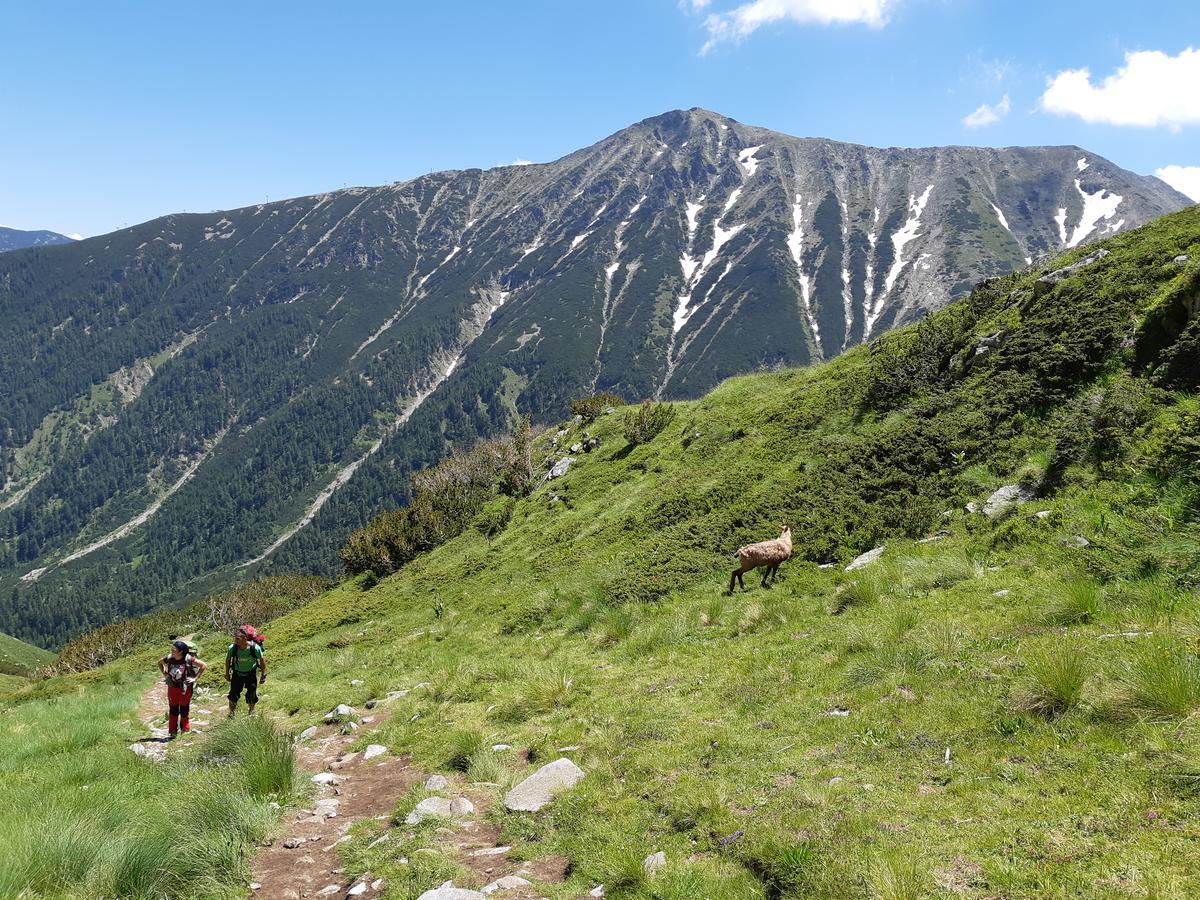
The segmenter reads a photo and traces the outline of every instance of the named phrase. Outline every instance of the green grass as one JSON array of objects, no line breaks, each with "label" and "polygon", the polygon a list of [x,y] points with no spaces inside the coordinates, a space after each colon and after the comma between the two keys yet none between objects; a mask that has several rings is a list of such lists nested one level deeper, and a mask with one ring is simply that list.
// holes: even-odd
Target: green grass
[{"label": "green grass", "polygon": [[163,898],[167,897],[243,897],[247,854],[268,833],[276,819],[269,800],[291,798],[291,745],[266,721],[217,728],[210,746],[223,748],[221,759],[203,757],[199,748],[178,748],[167,763],[158,764],[136,757],[126,746],[144,732],[130,719],[145,681],[121,678],[111,685],[98,683],[51,700],[5,708],[0,736],[0,841],[0,896]]}]

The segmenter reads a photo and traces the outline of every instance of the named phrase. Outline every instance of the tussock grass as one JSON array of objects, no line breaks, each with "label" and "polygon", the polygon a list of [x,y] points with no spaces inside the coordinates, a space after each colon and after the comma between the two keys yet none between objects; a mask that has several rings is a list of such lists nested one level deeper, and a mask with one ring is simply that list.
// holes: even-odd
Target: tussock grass
[{"label": "tussock grass", "polygon": [[1099,619],[1105,610],[1105,600],[1103,588],[1094,581],[1084,578],[1073,578],[1052,590],[1044,608],[1044,620],[1048,625],[1067,626],[1091,623]]},{"label": "tussock grass", "polygon": [[1140,650],[1134,658],[1123,666],[1116,680],[1101,700],[1100,711],[1103,716],[1119,721],[1142,719],[1168,719],[1185,718],[1200,708],[1200,660],[1185,646],[1171,640],[1153,640]]},{"label": "tussock grass", "polygon": [[1092,666],[1081,648],[1073,645],[1056,644],[1030,652],[1025,658],[1022,676],[1014,688],[1011,699],[1015,709],[1049,717],[1057,717],[1078,706],[1082,700],[1085,685],[1092,673]]},{"label": "tussock grass", "polygon": [[908,855],[896,852],[878,856],[870,868],[867,880],[871,897],[880,900],[918,900],[930,896],[928,876],[919,861]]},{"label": "tussock grass", "polygon": [[870,606],[879,602],[883,595],[883,588],[878,577],[862,575],[861,576],[839,588],[834,596],[829,610],[831,614],[836,615],[840,614],[851,608]]}]

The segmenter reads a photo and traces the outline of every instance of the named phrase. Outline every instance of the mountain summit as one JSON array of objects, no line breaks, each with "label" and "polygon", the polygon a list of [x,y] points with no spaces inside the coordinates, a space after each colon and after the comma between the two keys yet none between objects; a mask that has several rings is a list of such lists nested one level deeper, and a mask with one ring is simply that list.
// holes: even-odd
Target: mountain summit
[{"label": "mountain summit", "polygon": [[32,247],[49,246],[71,243],[74,239],[65,235],[50,231],[43,230],[27,231],[0,226],[0,252],[4,252]]},{"label": "mountain summit", "polygon": [[0,630],[45,643],[265,567],[328,572],[341,538],[381,509],[407,500],[410,474],[458,445],[506,426],[518,411],[544,422],[562,416],[573,398],[601,390],[632,398],[696,396],[731,374],[825,359],[950,302],[979,280],[1024,266],[1039,256],[1123,231],[1189,202],[1157,179],[1135,175],[1075,147],[882,149],[779,134],[696,109],[653,117],[553,163],[437,173],[384,187],[358,188],[206,215],[174,215],[64,247],[38,248],[0,256],[0,598]]}]

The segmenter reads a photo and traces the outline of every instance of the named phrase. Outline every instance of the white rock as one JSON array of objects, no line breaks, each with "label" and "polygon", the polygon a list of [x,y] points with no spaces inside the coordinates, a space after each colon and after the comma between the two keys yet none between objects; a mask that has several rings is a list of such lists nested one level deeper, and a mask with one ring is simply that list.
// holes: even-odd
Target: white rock
[{"label": "white rock", "polygon": [[349,682],[351,686],[361,686],[364,682],[360,679],[353,679]]},{"label": "white rock", "polygon": [[448,780],[443,776],[439,774],[434,774],[429,777],[425,784],[425,789],[429,791],[438,791],[443,790],[448,787]]},{"label": "white rock", "polygon": [[866,552],[857,557],[845,567],[845,571],[848,572],[862,568],[879,560],[884,552],[884,547],[881,546]]},{"label": "white rock", "polygon": [[318,732],[317,726],[310,726],[299,733],[299,739],[304,740],[310,739],[316,736]]},{"label": "white rock", "polygon": [[1027,502],[1035,497],[1034,491],[1028,487],[1017,483],[1003,486],[990,495],[983,507],[984,514],[989,517],[994,517],[1011,506]]},{"label": "white rock", "polygon": [[993,596],[1000,597],[1006,597],[1012,592],[1008,589],[1002,589],[994,592]]},{"label": "white rock", "polygon": [[365,893],[368,887],[367,882],[360,882],[351,887],[347,892],[347,896],[360,896]]},{"label": "white rock", "polygon": [[358,730],[359,728],[358,724],[351,722],[347,722],[342,725],[340,732],[343,734],[350,734]]},{"label": "white rock", "polygon": [[329,884],[316,893],[319,896],[326,896],[340,893],[342,888],[337,884]]},{"label": "white rock", "polygon": [[335,818],[338,814],[339,800],[335,798],[325,798],[317,801],[314,807],[313,814],[319,818]]},{"label": "white rock", "polygon": [[385,880],[381,878],[376,880],[371,883],[371,887],[373,891],[377,891],[381,890],[385,883]]},{"label": "white rock", "polygon": [[495,893],[518,889],[518,888],[531,885],[531,882],[526,879],[516,875],[509,875],[496,880],[482,888],[482,894],[489,895]]},{"label": "white rock", "polygon": [[645,858],[643,862],[643,868],[647,875],[653,875],[666,865],[667,860],[665,852],[659,851]]},{"label": "white rock", "polygon": [[249,889],[252,891],[256,891],[260,890],[262,886],[261,883],[255,882],[251,882],[249,885]]},{"label": "white rock", "polygon": [[473,857],[480,857],[501,856],[506,854],[513,848],[510,846],[499,846],[497,847],[485,848],[473,851],[469,855]]},{"label": "white rock", "polygon": [[503,752],[511,749],[511,745],[504,743],[498,743],[491,746],[492,752]]},{"label": "white rock", "polygon": [[475,810],[472,802],[468,799],[464,797],[459,797],[451,800],[450,807],[452,817],[461,817],[473,814]]},{"label": "white rock", "polygon": [[476,891],[455,887],[451,881],[446,881],[440,887],[425,892],[419,896],[418,900],[483,900],[486,895]]},{"label": "white rock", "polygon": [[1079,535],[1078,535],[1065,539],[1062,542],[1064,546],[1078,548],[1085,548],[1090,546],[1090,541],[1084,537]]},{"label": "white rock", "polygon": [[1053,512],[1050,510],[1042,510],[1034,514],[1036,518],[1041,519],[1046,519],[1052,516]]},{"label": "white rock", "polygon": [[977,503],[973,501],[966,503],[965,510],[968,513],[973,514],[979,511],[979,507]]},{"label": "white rock", "polygon": [[560,477],[567,473],[571,464],[575,461],[575,457],[566,456],[554,463],[546,477],[548,480]]},{"label": "white rock", "polygon": [[441,797],[431,797],[423,800],[409,813],[405,820],[406,824],[415,825],[430,817],[451,818],[451,800]]},{"label": "white rock", "polygon": [[572,761],[563,757],[543,767],[516,786],[506,794],[504,802],[508,809],[516,811],[537,811],[545,807],[559,794],[569,789],[579,782],[585,775],[584,771]]},{"label": "white rock", "polygon": [[321,785],[336,785],[342,782],[342,778],[330,772],[322,772],[312,777],[311,781],[316,784]]},{"label": "white rock", "polygon": [[363,759],[368,760],[387,753],[388,751],[384,745],[372,744],[367,746],[363,754]]},{"label": "white rock", "polygon": [[605,886],[601,884],[592,888],[589,892],[587,896],[592,897],[605,897]]}]

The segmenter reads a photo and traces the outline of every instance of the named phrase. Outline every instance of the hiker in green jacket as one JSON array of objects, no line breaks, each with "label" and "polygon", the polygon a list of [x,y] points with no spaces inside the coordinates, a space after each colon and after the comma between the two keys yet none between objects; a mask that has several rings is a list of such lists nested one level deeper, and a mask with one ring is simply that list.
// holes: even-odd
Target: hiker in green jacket
[{"label": "hiker in green jacket", "polygon": [[266,682],[267,670],[264,656],[261,646],[253,639],[254,635],[243,625],[234,632],[235,642],[228,647],[225,668],[226,680],[230,682],[228,697],[229,707],[228,717],[233,717],[242,692],[245,689],[248,714],[252,714],[258,699],[256,686]]}]

